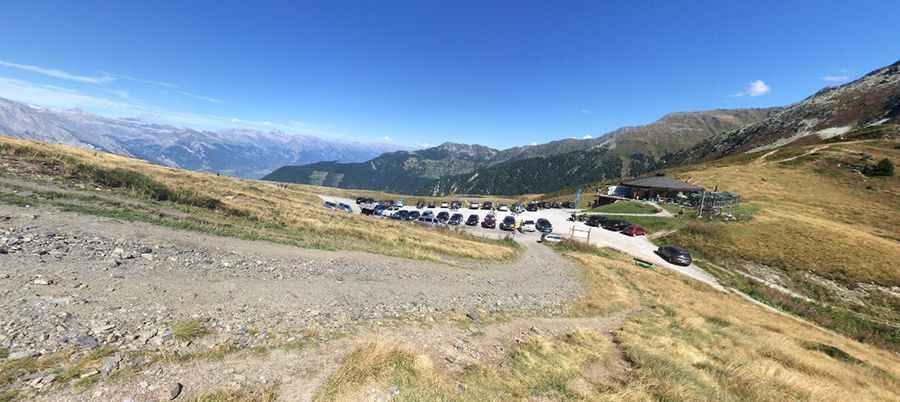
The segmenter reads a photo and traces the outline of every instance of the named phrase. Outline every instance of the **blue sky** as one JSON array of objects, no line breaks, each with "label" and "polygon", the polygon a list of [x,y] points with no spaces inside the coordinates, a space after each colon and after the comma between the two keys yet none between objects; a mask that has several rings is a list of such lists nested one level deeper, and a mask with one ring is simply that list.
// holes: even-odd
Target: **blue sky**
[{"label": "blue sky", "polygon": [[741,2],[669,1],[505,2],[360,1],[296,2],[123,2],[87,1],[14,1],[4,5],[0,43],[0,96],[55,108],[77,108],[110,116],[129,116],[199,128],[246,127],[365,141],[389,141],[416,146],[452,141],[503,147],[604,133],[621,126],[645,124],[673,111],[782,105],[798,101],[825,86],[838,84],[900,59],[900,3],[893,1],[816,2],[810,1]]}]

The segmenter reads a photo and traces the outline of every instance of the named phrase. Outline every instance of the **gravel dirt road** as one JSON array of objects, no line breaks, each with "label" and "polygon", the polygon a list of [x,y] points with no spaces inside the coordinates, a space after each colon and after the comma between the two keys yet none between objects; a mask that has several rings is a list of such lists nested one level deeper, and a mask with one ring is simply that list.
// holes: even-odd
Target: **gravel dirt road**
[{"label": "gravel dirt road", "polygon": [[507,265],[456,260],[452,265],[408,260],[364,253],[308,250],[265,242],[247,241],[173,230],[147,224],[120,221],[46,209],[0,206],[0,309],[5,312],[0,320],[0,345],[11,352],[46,353],[69,345],[94,344],[136,345],[146,343],[149,332],[164,333],[168,322],[197,317],[253,346],[260,334],[249,335],[248,327],[264,328],[265,332],[294,331],[314,325],[339,329],[356,321],[403,317],[422,318],[454,311],[553,310],[580,292],[572,264],[545,247],[528,241],[520,259]]}]

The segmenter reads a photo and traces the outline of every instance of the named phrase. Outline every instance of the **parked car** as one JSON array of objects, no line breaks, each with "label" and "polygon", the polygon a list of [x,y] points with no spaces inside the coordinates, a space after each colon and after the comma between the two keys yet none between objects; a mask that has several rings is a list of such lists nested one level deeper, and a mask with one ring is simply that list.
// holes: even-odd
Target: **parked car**
[{"label": "parked car", "polygon": [[434,216],[434,212],[429,210],[427,210],[422,213],[421,217],[433,218]]},{"label": "parked car", "polygon": [[562,207],[568,209],[572,209],[576,208],[574,201],[567,201],[562,203]]},{"label": "parked car", "polygon": [[410,211],[406,217],[406,219],[404,220],[411,221],[416,221],[421,215],[419,211]]},{"label": "parked car", "polygon": [[492,210],[493,208],[493,202],[489,201],[487,201],[482,204],[482,210]]},{"label": "parked car", "polygon": [[549,220],[548,220],[544,218],[539,218],[536,223],[536,228],[539,232],[546,233],[551,233],[552,231],[552,225]]},{"label": "parked car", "polygon": [[689,253],[685,250],[679,247],[670,245],[659,247],[655,253],[665,260],[675,265],[688,266],[692,264],[692,259]]},{"label": "parked car", "polygon": [[464,216],[462,214],[456,213],[451,216],[448,222],[448,224],[453,225],[458,225],[462,224]]},{"label": "parked car", "polygon": [[542,233],[540,238],[537,242],[560,242],[564,239],[559,234],[551,233]]},{"label": "parked car", "polygon": [[433,208],[431,209],[435,208],[435,202],[431,201],[429,203],[428,201],[427,208]]},{"label": "parked car", "polygon": [[495,215],[487,215],[483,220],[481,224],[482,228],[492,229],[496,228],[496,220],[494,216]]},{"label": "parked car", "polygon": [[477,202],[473,202],[469,203],[469,209],[472,209],[476,210],[480,208],[480,204]]},{"label": "parked car", "polygon": [[539,207],[538,208],[538,203],[534,202],[529,202],[526,207],[526,210],[531,212],[535,212],[538,211]]},{"label": "parked car", "polygon": [[606,221],[601,223],[601,228],[612,231],[620,232],[626,228],[631,225],[629,222],[621,220],[613,219],[607,219]]},{"label": "parked car", "polygon": [[449,220],[450,216],[449,212],[445,211],[442,211],[438,213],[436,217],[439,222],[441,223],[445,223]]},{"label": "parked car", "polygon": [[605,222],[609,220],[609,219],[603,216],[599,215],[590,215],[585,219],[584,223],[589,226],[596,227],[598,227],[602,226]]},{"label": "parked car", "polygon": [[532,220],[525,220],[522,224],[519,229],[522,232],[535,232],[536,230],[536,226],[534,221]]},{"label": "parked car", "polygon": [[621,233],[630,236],[634,237],[637,236],[644,236],[648,233],[643,228],[637,225],[631,224],[623,230],[622,231]]},{"label": "parked car", "polygon": [[337,209],[337,204],[334,202],[329,201],[325,201],[324,203],[324,207],[328,209]]},{"label": "parked car", "polygon": [[437,225],[439,223],[436,218],[430,217],[424,217],[424,216],[419,218],[416,222],[417,224],[429,226]]},{"label": "parked car", "polygon": [[449,206],[450,204],[446,202],[442,202],[440,205],[441,208],[449,208]]},{"label": "parked car", "polygon": [[461,207],[461,203],[458,201],[452,201],[450,204],[450,209],[452,210],[456,210],[460,208]]},{"label": "parked car", "polygon": [[514,230],[516,225],[516,221],[514,217],[510,215],[507,215],[503,220],[499,226],[500,229],[510,231]]},{"label": "parked car", "polygon": [[340,210],[346,212],[352,213],[353,211],[352,207],[349,205],[345,203],[339,203],[337,207],[339,211]]},{"label": "parked car", "polygon": [[502,212],[506,212],[509,211],[509,208],[507,204],[503,203],[502,203],[498,206],[497,210]]},{"label": "parked car", "polygon": [[476,214],[470,214],[465,223],[468,226],[474,226],[478,225],[479,221],[479,216]]}]

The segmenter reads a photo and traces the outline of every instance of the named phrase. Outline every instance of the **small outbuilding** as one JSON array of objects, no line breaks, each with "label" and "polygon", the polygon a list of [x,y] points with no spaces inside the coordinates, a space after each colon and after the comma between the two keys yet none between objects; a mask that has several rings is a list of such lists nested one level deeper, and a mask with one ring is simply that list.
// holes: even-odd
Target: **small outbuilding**
[{"label": "small outbuilding", "polygon": [[702,187],[697,186],[665,176],[654,176],[644,177],[622,182],[616,189],[617,195],[627,198],[648,199],[675,199],[679,193],[688,196],[693,193],[698,193],[704,190]]}]

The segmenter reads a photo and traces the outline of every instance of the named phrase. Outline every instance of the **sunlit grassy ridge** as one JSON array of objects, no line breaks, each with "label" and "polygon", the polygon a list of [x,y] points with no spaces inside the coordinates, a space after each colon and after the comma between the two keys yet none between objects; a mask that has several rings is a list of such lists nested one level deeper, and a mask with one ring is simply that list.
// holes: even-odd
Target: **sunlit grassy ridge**
[{"label": "sunlit grassy ridge", "polygon": [[640,306],[611,337],[587,327],[575,327],[558,337],[534,335],[513,346],[499,364],[481,363],[471,365],[459,373],[449,374],[435,368],[432,357],[401,345],[368,344],[353,352],[319,392],[318,400],[356,401],[365,390],[397,388],[396,400],[498,401],[517,400],[597,400],[620,401],[669,400],[744,401],[879,401],[900,399],[900,361],[895,354],[874,348],[751,304],[733,294],[721,293],[667,271],[654,271],[635,267],[627,258],[605,250],[563,251],[581,263],[587,287],[585,298],[577,302],[579,316],[603,315]]},{"label": "sunlit grassy ridge", "polygon": [[[704,165],[685,168],[680,173],[707,187],[715,186],[738,193],[759,207],[752,220],[737,222],[694,221],[662,240],[685,246],[701,258],[701,264],[727,285],[735,287],[766,303],[805,317],[822,325],[886,348],[900,351],[900,296],[889,288],[900,285],[900,212],[900,177],[867,177],[859,173],[860,168],[885,158],[900,162],[900,152],[895,141],[869,140],[864,141],[800,147],[789,147],[769,153],[744,154]],[[749,273],[755,278],[776,275],[773,281],[812,301],[777,290],[765,283],[735,272]]]},{"label": "sunlit grassy ridge", "polygon": [[891,158],[900,162],[900,152],[892,147],[892,143],[869,142],[849,144],[835,144],[812,155],[785,162],[776,162],[791,156],[790,149],[770,155],[763,161],[720,166],[693,168],[683,174],[694,177],[697,182],[708,187],[716,185],[741,193],[743,197],[761,205],[761,212],[750,223],[696,228],[676,235],[673,239],[702,250],[705,254],[725,258],[743,259],[774,266],[790,271],[811,271],[844,282],[873,282],[885,285],[900,285],[900,271],[895,268],[900,256],[900,178],[866,178],[852,171],[847,165],[860,159],[860,152],[877,158]]},{"label": "sunlit grassy ridge", "polygon": [[[151,222],[247,238],[262,239],[314,248],[369,251],[388,255],[435,260],[462,258],[502,260],[512,258],[517,250],[506,242],[483,241],[457,232],[430,230],[399,222],[372,219],[323,209],[318,195],[320,188],[299,185],[281,186],[274,183],[247,180],[169,168],[111,154],[64,146],[0,137],[0,153],[13,164],[22,163],[21,169],[28,169],[29,180],[41,178],[65,185],[80,183],[114,190],[111,194],[131,197],[122,202],[81,194],[43,194],[58,204],[64,204],[77,211]],[[102,190],[97,196],[110,194]]]}]

